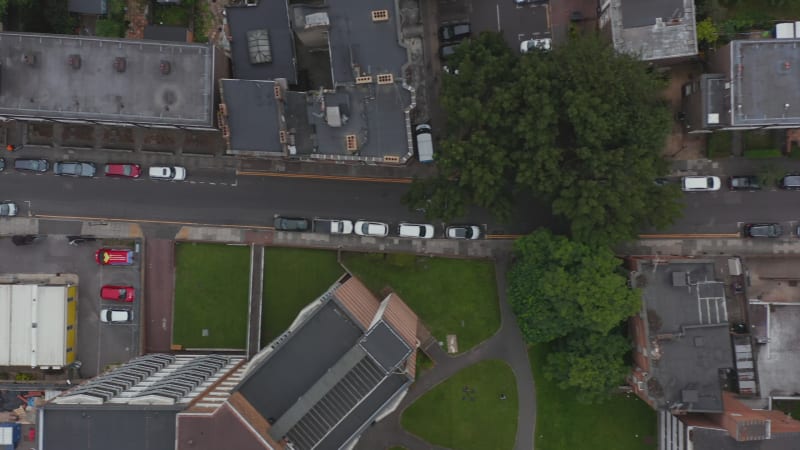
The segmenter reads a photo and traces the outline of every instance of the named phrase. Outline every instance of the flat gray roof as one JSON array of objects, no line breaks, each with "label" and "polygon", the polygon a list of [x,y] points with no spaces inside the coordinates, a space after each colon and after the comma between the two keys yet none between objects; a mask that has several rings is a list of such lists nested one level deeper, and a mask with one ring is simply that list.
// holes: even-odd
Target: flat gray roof
[{"label": "flat gray roof", "polygon": [[719,430],[702,427],[695,427],[692,431],[692,441],[694,448],[701,449],[728,450],[796,450],[800,441],[800,433],[772,433],[770,439],[746,441],[737,441],[724,430]]},{"label": "flat gray roof", "polygon": [[[648,394],[656,400],[659,407],[671,408],[676,407],[695,412],[719,412],[723,409],[721,371],[733,367],[733,356],[723,284],[714,280],[714,264],[709,262],[660,262],[656,264],[640,261],[637,276],[645,279],[642,287],[644,307],[647,313],[648,335],[652,354],[660,354],[659,358],[651,358]],[[659,335],[656,345],[650,341]]]},{"label": "flat gray roof", "polygon": [[68,0],[68,11],[71,12],[81,14],[90,14],[103,15],[107,13],[107,0]]},{"label": "flat gray roof", "polygon": [[224,79],[220,81],[222,97],[227,106],[227,124],[230,130],[230,149],[237,151],[249,151],[282,152],[279,133],[280,129],[278,106],[274,91],[275,82],[271,81]]},{"label": "flat gray roof", "polygon": [[698,54],[693,0],[655,0],[651,1],[631,0],[611,0],[610,16],[614,46],[619,51],[637,55],[643,60],[656,60],[692,56]]},{"label": "flat gray roof", "polygon": [[[226,13],[232,39],[231,44],[231,57],[233,69],[233,73],[236,78],[254,80],[273,80],[277,78],[286,78],[290,84],[297,84],[297,73],[295,64],[294,45],[294,36],[290,26],[287,4],[287,0],[258,0],[257,6],[226,7]],[[247,31],[268,29],[270,42],[272,61],[267,63],[251,64],[248,48]]]},{"label": "flat gray roof", "polygon": [[[407,52],[398,42],[398,33],[399,29],[394,0],[328,0],[328,13],[330,21],[329,42],[334,85],[355,82],[354,65],[359,67],[362,75],[374,75],[390,73],[396,78],[403,77],[402,68],[408,59]],[[372,20],[372,11],[388,10],[388,20],[376,22]]]},{"label": "flat gray roof", "polygon": [[652,26],[656,24],[656,18],[660,19],[664,22],[668,22],[672,19],[682,19],[685,13],[683,0],[623,0],[622,5],[622,15],[624,28],[632,28],[646,26]]},{"label": "flat gray roof", "polygon": [[[800,321],[800,305],[791,303],[783,304],[778,302],[760,307],[766,316],[763,321],[764,326],[759,330],[766,334],[766,343],[757,345],[757,359],[759,390],[762,396],[793,396],[800,391],[800,377],[786,375],[800,373],[800,357],[797,351],[800,344],[800,330],[797,325]],[[750,312],[755,309],[756,305],[751,305]]]},{"label": "flat gray roof", "polygon": [[388,324],[381,320],[366,334],[365,339],[361,342],[361,346],[365,349],[386,372],[392,371],[396,366],[407,358],[411,351],[411,349],[396,333]]},{"label": "flat gray roof", "polygon": [[[0,33],[0,115],[131,123],[196,127],[213,127],[213,82],[214,52],[210,46],[201,44],[173,43],[59,35],[8,33]],[[77,68],[68,64],[69,55],[78,55],[80,61]],[[125,58],[124,71],[120,72],[115,67],[116,58]],[[168,62],[170,69],[168,75],[161,72],[162,61]]]},{"label": "flat gray roof", "polygon": [[797,87],[800,83],[800,53],[798,49],[799,39],[771,39],[767,40],[739,40],[731,42],[731,105],[731,121],[734,126],[792,125],[800,125],[800,91]]}]

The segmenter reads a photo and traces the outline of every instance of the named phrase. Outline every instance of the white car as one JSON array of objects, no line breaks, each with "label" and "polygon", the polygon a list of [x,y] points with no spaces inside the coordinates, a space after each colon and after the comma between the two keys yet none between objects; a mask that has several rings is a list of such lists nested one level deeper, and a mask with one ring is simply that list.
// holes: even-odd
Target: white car
[{"label": "white car", "polygon": [[133,318],[133,313],[131,310],[127,309],[105,308],[100,311],[100,318],[101,322],[108,323],[128,323],[132,322]]},{"label": "white car", "polygon": [[386,223],[366,221],[357,221],[354,225],[354,230],[357,235],[363,236],[386,237],[388,234],[389,228]]},{"label": "white car", "polygon": [[348,220],[330,220],[330,232],[333,234],[351,234],[353,231],[353,225],[352,221]]},{"label": "white car", "polygon": [[11,217],[16,216],[18,212],[18,208],[16,203],[11,201],[0,202],[0,216],[6,216]]},{"label": "white car", "polygon": [[536,48],[547,51],[551,49],[551,38],[542,38],[540,39],[534,39],[522,41],[520,45],[520,49],[521,53],[526,53],[531,50]]},{"label": "white car", "polygon": [[456,226],[450,226],[446,228],[445,233],[445,237],[452,239],[479,239],[481,235],[481,230],[479,226],[473,225],[458,225]]},{"label": "white car", "polygon": [[401,223],[398,228],[398,233],[400,237],[416,238],[431,239],[434,235],[434,226],[429,224],[423,224]]},{"label": "white car", "polygon": [[687,192],[704,191],[716,191],[720,189],[721,185],[721,181],[719,177],[713,176],[687,176],[681,178],[681,186],[682,190]]},{"label": "white car", "polygon": [[186,170],[184,167],[176,166],[155,166],[149,168],[149,175],[151,179],[160,180],[182,181],[186,179]]}]

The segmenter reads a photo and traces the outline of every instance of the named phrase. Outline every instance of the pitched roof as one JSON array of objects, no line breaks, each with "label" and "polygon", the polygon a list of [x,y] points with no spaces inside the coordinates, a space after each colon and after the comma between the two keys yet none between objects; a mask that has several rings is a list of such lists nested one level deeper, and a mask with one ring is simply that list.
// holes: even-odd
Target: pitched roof
[{"label": "pitched roof", "polygon": [[335,290],[334,295],[341,305],[351,313],[353,317],[365,330],[369,328],[378,309],[379,303],[377,299],[361,281],[354,277],[350,277]]}]

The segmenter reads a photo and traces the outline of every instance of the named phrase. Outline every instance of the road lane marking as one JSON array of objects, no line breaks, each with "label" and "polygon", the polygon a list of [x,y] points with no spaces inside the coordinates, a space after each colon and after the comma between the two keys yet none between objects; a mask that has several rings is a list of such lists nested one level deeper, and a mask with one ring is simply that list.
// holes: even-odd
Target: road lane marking
[{"label": "road lane marking", "polygon": [[365,177],[341,176],[307,174],[281,173],[262,171],[241,171],[237,170],[236,174],[243,176],[283,177],[284,178],[317,179],[326,180],[351,181],[366,182],[386,183],[409,184],[414,180],[407,178],[387,178]]},{"label": "road lane marking", "polygon": [[718,233],[696,234],[687,233],[689,234],[640,234],[638,239],[693,239],[716,238],[739,238],[742,236],[738,233]]},{"label": "road lane marking", "polygon": [[274,227],[269,226],[253,225],[225,224],[212,224],[183,221],[154,220],[148,219],[114,218],[79,216],[52,215],[42,214],[35,214],[33,217],[40,219],[51,220],[68,220],[112,222],[141,223],[188,226],[209,227],[232,228],[247,229],[270,230],[274,230]]}]

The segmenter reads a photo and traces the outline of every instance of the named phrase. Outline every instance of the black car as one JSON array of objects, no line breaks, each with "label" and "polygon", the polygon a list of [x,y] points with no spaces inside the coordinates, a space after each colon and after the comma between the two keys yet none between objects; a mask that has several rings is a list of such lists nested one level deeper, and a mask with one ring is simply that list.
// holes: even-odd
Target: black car
[{"label": "black car", "polygon": [[310,227],[310,220],[303,218],[296,218],[276,216],[274,220],[274,226],[275,230],[286,231],[308,231]]},{"label": "black car", "polygon": [[88,162],[56,162],[53,166],[54,173],[57,175],[80,177],[93,177],[96,172],[96,167],[94,163]]},{"label": "black car", "polygon": [[782,227],[776,223],[756,223],[752,224],[744,224],[744,235],[747,237],[764,237],[775,238],[780,237],[783,233]]},{"label": "black car", "polygon": [[43,159],[18,159],[14,161],[14,166],[15,170],[22,171],[30,171],[42,173],[46,172],[49,168],[49,162]]},{"label": "black car", "polygon": [[729,179],[729,190],[745,190],[752,191],[761,189],[761,185],[758,176],[730,176]]},{"label": "black car", "polygon": [[800,174],[788,174],[782,178],[779,186],[783,189],[792,190],[800,190]]},{"label": "black car", "polygon": [[439,38],[440,42],[457,41],[467,38],[471,35],[471,28],[469,23],[458,23],[443,25],[439,28]]},{"label": "black car", "polygon": [[449,44],[441,46],[439,50],[439,55],[442,60],[446,60],[450,57],[455,54],[457,46],[460,44],[458,43],[452,43],[454,44]]}]

